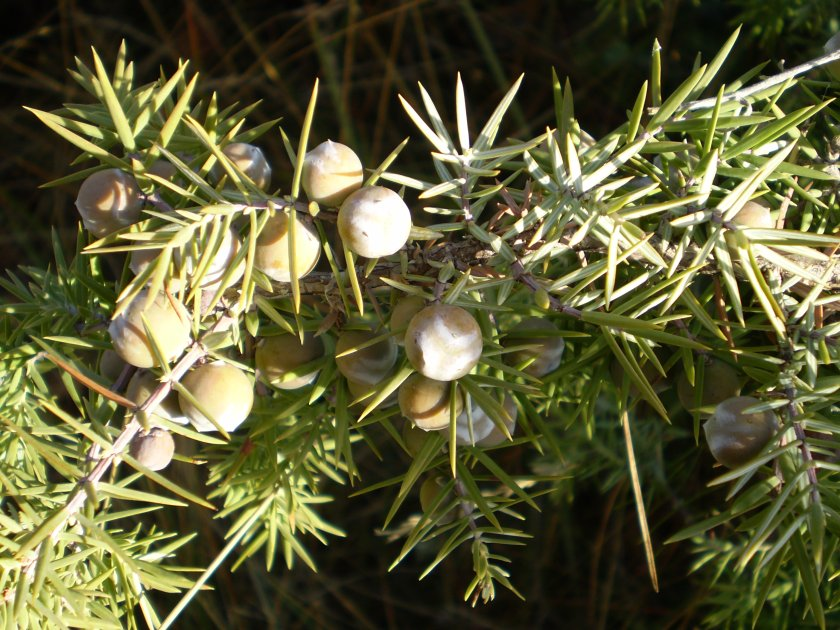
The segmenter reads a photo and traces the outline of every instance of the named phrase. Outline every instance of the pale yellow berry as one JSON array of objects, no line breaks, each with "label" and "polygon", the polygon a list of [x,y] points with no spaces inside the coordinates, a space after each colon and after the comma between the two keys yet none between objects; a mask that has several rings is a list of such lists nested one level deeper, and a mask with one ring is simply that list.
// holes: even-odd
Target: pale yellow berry
[{"label": "pale yellow berry", "polygon": [[297,335],[286,333],[264,338],[258,343],[255,354],[255,362],[261,378],[273,386],[285,390],[291,390],[303,387],[313,382],[317,377],[320,370],[316,369],[301,373],[301,367],[318,359],[324,355],[325,350],[322,338],[314,336],[312,332],[305,332],[303,344]]},{"label": "pale yellow berry", "polygon": [[754,228],[775,228],[775,223],[770,213],[770,208],[763,200],[751,200],[746,202],[736,214],[732,217],[732,222],[743,227]]},{"label": "pale yellow berry", "polygon": [[138,433],[132,440],[129,446],[129,454],[142,465],[152,471],[158,471],[167,467],[173,458],[175,450],[174,440],[169,432],[159,427],[154,427],[147,433]]},{"label": "pale yellow berry", "polygon": [[369,186],[360,189],[348,196],[340,206],[337,221],[339,234],[346,247],[358,255],[368,258],[374,258],[391,255],[400,250],[405,244],[410,234],[411,226],[411,216],[408,207],[399,195],[392,190],[379,186]]},{"label": "pale yellow berry", "polygon": [[[415,373],[400,385],[398,398],[400,409],[403,415],[414,423],[417,428],[427,431],[444,429],[449,426],[451,414],[451,383],[431,379],[419,374]],[[463,396],[457,388],[454,402],[456,418],[463,408]]]},{"label": "pale yellow berry", "polygon": [[469,373],[478,362],[481,356],[483,345],[480,327],[474,317],[461,307],[444,304],[433,304],[419,311],[410,321],[405,337],[405,350],[407,358],[416,370],[431,379],[442,381],[452,381]]},{"label": "pale yellow berry", "polygon": [[271,176],[271,168],[266,159],[261,149],[253,145],[246,143],[237,142],[226,145],[221,151],[235,164],[237,168],[250,178],[259,189],[266,190],[270,182]]},{"label": "pale yellow berry", "polygon": [[[336,356],[336,364],[339,371],[350,381],[354,381],[362,384],[375,385],[382,381],[389,373],[395,364],[397,357],[397,345],[391,337],[385,337],[374,343],[365,347],[359,348],[382,335],[371,331],[350,330],[346,329],[340,333],[336,346]],[[342,354],[350,350],[354,350],[347,354]]]},{"label": "pale yellow berry", "polygon": [[[240,238],[235,231],[231,228],[224,232],[216,250],[206,267],[202,277],[200,287],[204,289],[215,289],[224,277],[242,247]],[[173,292],[179,291],[182,286],[180,275],[182,266],[186,266],[185,277],[189,282],[203,255],[202,246],[199,242],[197,250],[193,250],[191,245],[187,246],[185,254],[177,249],[173,256],[173,277],[167,281],[166,286]],[[161,253],[161,249],[141,249],[131,251],[129,267],[136,275],[140,275],[148,266],[158,259]],[[243,275],[246,261],[242,259],[235,269],[230,278],[230,284],[237,282]]]},{"label": "pale yellow berry", "polygon": [[182,384],[199,405],[196,405],[184,395],[179,395],[179,401],[182,412],[189,420],[197,431],[204,432],[217,430],[216,425],[209,419],[208,415],[227,432],[233,432],[248,416],[254,403],[253,386],[249,378],[241,369],[221,361],[205,364],[189,372],[182,380]]},{"label": "pale yellow berry", "polygon": [[525,346],[504,355],[507,362],[515,366],[530,360],[532,361],[522,370],[527,374],[537,377],[545,376],[559,367],[565,347],[565,343],[562,337],[557,336],[559,329],[550,319],[539,317],[527,317],[514,326],[503,344],[507,347],[514,347]]},{"label": "pale yellow berry", "polygon": [[[159,379],[151,372],[144,370],[138,370],[128,383],[125,396],[139,406],[145,403],[148,398],[155,392],[160,385]],[[181,411],[177,395],[173,390],[169,393],[154,410],[152,417],[156,416],[178,424],[186,425],[188,421]]]},{"label": "pale yellow berry", "polygon": [[[291,281],[289,218],[288,211],[279,211],[269,219],[257,239],[254,263],[255,267],[277,282],[287,282]],[[302,278],[313,270],[321,254],[321,242],[316,232],[298,217],[296,217],[295,234],[295,266],[298,278]]]},{"label": "pale yellow berry", "polygon": [[761,452],[778,429],[778,422],[774,413],[770,410],[748,413],[745,410],[761,402],[756,398],[745,396],[728,398],[718,404],[713,415],[704,423],[703,428],[710,451],[718,462],[730,468],[735,468],[749,461]]},{"label": "pale yellow berry", "polygon": [[151,342],[146,333],[143,320],[145,318],[162,355],[167,362],[171,362],[180,356],[191,340],[191,326],[189,314],[184,306],[175,298],[162,293],[157,295],[148,307],[144,310],[147,292],[143,290],[122,313],[112,320],[109,331],[114,349],[123,360],[137,367],[146,368],[157,366],[158,362],[152,350]]},{"label": "pale yellow berry", "polygon": [[403,346],[405,339],[405,332],[411,319],[421,310],[426,306],[426,302],[423,298],[414,295],[410,295],[401,298],[395,305],[391,313],[389,324],[391,330],[395,333],[394,338],[398,345]]},{"label": "pale yellow berry", "polygon": [[309,199],[325,206],[337,206],[351,193],[361,187],[363,180],[363,169],[360,159],[353,150],[343,144],[327,140],[308,152],[304,158],[301,183]]},{"label": "pale yellow berry", "polygon": [[110,168],[93,173],[84,180],[79,190],[75,204],[86,229],[97,237],[101,237],[139,221],[143,202],[143,195],[132,175],[115,168]]}]

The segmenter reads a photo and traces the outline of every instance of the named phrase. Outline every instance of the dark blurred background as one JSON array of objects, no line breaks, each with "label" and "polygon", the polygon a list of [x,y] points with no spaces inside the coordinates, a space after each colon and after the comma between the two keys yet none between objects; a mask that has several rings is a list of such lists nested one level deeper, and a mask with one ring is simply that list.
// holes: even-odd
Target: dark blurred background
[{"label": "dark blurred background", "polygon": [[[378,164],[406,135],[415,138],[394,167],[406,173],[429,173],[428,146],[409,122],[395,96],[399,93],[417,104],[419,80],[451,121],[456,72],[462,73],[473,129],[479,128],[520,72],[527,76],[502,133],[523,139],[554,125],[550,69],[570,79],[581,126],[596,137],[622,123],[646,77],[654,38],[662,45],[664,93],[689,74],[698,52],[707,62],[742,21],[743,32],[721,76],[729,81],[762,61],[772,60],[765,72],[819,55],[823,44],[838,27],[836,0],[661,0],[537,1],[417,0],[392,3],[342,0],[294,4],[262,1],[188,0],[119,2],[60,0],[56,2],[3,2],[0,15],[6,30],[0,49],[0,263],[4,267],[50,263],[49,226],[54,226],[69,243],[76,236],[75,187],[39,190],[39,185],[71,172],[75,150],[41,125],[23,105],[51,111],[65,102],[90,102],[66,71],[77,56],[89,64],[92,45],[110,66],[123,38],[135,63],[138,85],[152,80],[185,57],[202,77],[199,97],[217,92],[221,106],[262,100],[250,124],[281,116],[283,129],[296,140],[315,76],[322,80],[311,145],[330,137],[354,146],[367,166]],[[188,616],[202,627],[412,627],[420,623],[432,627],[521,628],[552,627],[693,627],[702,596],[686,572],[691,559],[675,547],[657,548],[663,594],[651,592],[628,483],[592,479],[560,494],[524,526],[537,538],[515,556],[512,578],[527,600],[524,604],[505,591],[490,606],[473,609],[461,601],[471,574],[469,554],[457,553],[427,578],[416,581],[435,550],[421,550],[389,574],[387,570],[399,547],[375,534],[391,498],[388,492],[353,500],[342,487],[330,489],[339,499],[325,510],[329,518],[347,529],[348,539],[309,545],[322,571],[316,575],[303,566],[266,573],[260,559],[245,564],[233,578],[222,572],[214,582],[218,591],[201,595]],[[274,165],[273,185],[287,190],[291,172],[279,133],[271,131],[259,141]],[[208,521],[199,525],[184,522],[202,533],[204,550],[220,549],[219,528]],[[359,464],[372,482],[381,479],[382,462],[362,454]],[[665,493],[663,514],[651,504],[652,526],[659,528],[673,510],[674,499]],[[654,534],[661,541],[682,524],[677,521]],[[514,448],[505,467],[524,466]],[[175,600],[160,599],[163,611]]]}]

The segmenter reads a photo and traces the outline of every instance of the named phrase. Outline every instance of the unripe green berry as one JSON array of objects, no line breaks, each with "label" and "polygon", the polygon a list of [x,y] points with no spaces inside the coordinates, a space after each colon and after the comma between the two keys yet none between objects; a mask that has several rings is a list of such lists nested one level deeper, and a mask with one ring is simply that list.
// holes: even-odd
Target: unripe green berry
[{"label": "unripe green berry", "polygon": [[144,310],[147,292],[143,290],[122,313],[113,319],[108,329],[114,349],[123,360],[137,367],[146,368],[157,366],[158,362],[152,350],[151,342],[147,336],[143,322],[145,318],[165,360],[169,363],[179,357],[190,342],[191,327],[189,314],[184,306],[175,298],[162,293],[157,295],[148,307]]},{"label": "unripe green berry", "polygon": [[363,169],[360,159],[354,151],[343,144],[327,140],[308,152],[304,158],[301,183],[309,199],[325,206],[338,206],[350,194],[361,187],[363,180]]},{"label": "unripe green berry", "polygon": [[410,295],[401,298],[396,303],[391,313],[389,324],[391,331],[395,332],[394,339],[398,345],[403,346],[405,341],[405,332],[411,319],[421,310],[426,307],[426,302],[423,298],[414,295]]},{"label": "unripe green berry", "polygon": [[262,339],[257,346],[255,354],[255,363],[261,379],[280,389],[287,390],[294,390],[305,386],[313,382],[317,377],[320,370],[316,369],[305,373],[299,373],[299,368],[323,356],[325,351],[324,344],[321,337],[316,337],[312,332],[304,332],[303,344],[297,335],[285,333]]},{"label": "unripe green berry", "polygon": [[[157,389],[160,385],[158,378],[151,372],[139,369],[130,380],[126,389],[125,397],[139,406],[143,404]],[[186,425],[188,421],[181,411],[177,395],[173,390],[169,393],[154,410],[152,417],[157,416],[169,421],[179,424]]]},{"label": "unripe green berry", "polygon": [[237,167],[241,171],[251,179],[258,188],[266,190],[270,182],[271,176],[271,168],[266,159],[261,149],[253,145],[247,143],[235,142],[225,146],[222,151]]},{"label": "unripe green berry", "polygon": [[358,255],[368,258],[388,256],[400,250],[405,244],[410,234],[411,226],[411,216],[408,207],[395,191],[379,186],[369,186],[360,189],[349,195],[340,206],[337,221],[339,234],[346,247]]},{"label": "unripe green berry", "polygon": [[761,452],[776,432],[778,428],[778,422],[775,414],[769,410],[750,413],[744,412],[747,408],[759,404],[759,400],[753,397],[744,396],[727,399],[718,404],[713,415],[704,423],[703,428],[709,448],[714,458],[720,463],[730,468],[735,468],[749,461]]},{"label": "unripe green berry", "polygon": [[[417,428],[427,431],[444,429],[449,426],[450,421],[451,395],[451,383],[433,380],[415,372],[400,385],[398,398],[400,409],[403,415],[414,423]],[[463,395],[456,388],[455,415],[460,414],[463,408]]]},{"label": "unripe green berry", "polygon": [[[289,217],[288,212],[280,210],[269,219],[257,239],[254,263],[255,267],[277,282],[291,282]],[[320,256],[321,250],[321,243],[317,233],[296,215],[295,236],[295,265],[298,278],[302,278],[313,270]]]},{"label": "unripe green berry", "polygon": [[82,182],[75,204],[86,229],[97,237],[102,237],[134,223],[139,220],[143,203],[142,193],[133,176],[114,167],[93,173]]},{"label": "unripe green berry", "polygon": [[[741,388],[738,372],[728,364],[715,358],[709,358],[706,362],[703,381],[703,389],[701,393],[699,407],[707,407],[716,405],[726,399],[737,396],[740,392]],[[682,406],[688,411],[692,411],[695,407],[695,387],[690,384],[685,373],[681,373],[677,383],[677,393]]]},{"label": "unripe green berry", "polygon": [[196,401],[197,406],[184,395],[179,395],[179,403],[182,411],[197,431],[204,432],[218,430],[205,413],[209,414],[226,432],[233,432],[248,416],[253,404],[253,385],[245,373],[236,367],[221,361],[216,361],[199,367],[188,373],[182,380],[182,384]]},{"label": "unripe green berry", "polygon": [[461,307],[445,304],[433,304],[419,311],[411,320],[405,335],[405,350],[407,358],[417,371],[431,379],[442,381],[452,381],[468,374],[480,359],[483,347],[481,331],[477,322],[471,314]]},{"label": "unripe green berry", "polygon": [[[389,373],[395,364],[397,357],[397,345],[391,337],[385,337],[375,343],[341,356],[336,356],[336,364],[339,370],[348,380],[369,385],[375,385],[381,382]],[[349,350],[365,344],[382,335],[371,331],[350,330],[346,329],[340,333],[336,346],[336,355],[341,355]]]},{"label": "unripe green berry", "polygon": [[139,463],[152,471],[158,471],[167,467],[173,458],[175,450],[174,440],[169,432],[159,427],[154,427],[147,433],[138,433],[132,440],[129,446],[129,454]]},{"label": "unripe green berry", "polygon": [[541,317],[527,317],[514,326],[504,344],[506,347],[527,346],[505,354],[505,361],[514,366],[533,359],[522,371],[536,377],[541,377],[555,370],[560,365],[565,346],[565,341],[554,333],[559,333],[559,329],[551,320]]}]

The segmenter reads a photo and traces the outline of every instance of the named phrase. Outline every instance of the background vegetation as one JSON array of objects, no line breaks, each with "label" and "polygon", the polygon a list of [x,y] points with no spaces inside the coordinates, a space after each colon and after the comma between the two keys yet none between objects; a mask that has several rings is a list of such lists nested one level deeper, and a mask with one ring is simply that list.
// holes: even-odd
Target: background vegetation
[{"label": "background vegetation", "polygon": [[[117,13],[113,2],[59,2],[45,10],[34,2],[14,7],[14,15],[1,16],[18,31],[0,45],[0,198],[5,226],[0,237],[0,265],[50,264],[50,224],[70,246],[76,237],[75,186],[39,191],[38,185],[66,174],[75,150],[49,133],[22,105],[51,111],[61,103],[87,100],[66,72],[77,56],[88,61],[90,45],[107,56],[125,39],[140,82],[155,78],[161,65],[171,71],[179,58],[190,59],[206,94],[215,90],[223,104],[263,102],[248,121],[252,126],[281,115],[287,129],[300,129],[314,76],[324,81],[311,143],[331,138],[355,147],[365,165],[379,163],[405,136],[419,136],[397,103],[397,92],[413,101],[420,80],[438,103],[452,103],[456,71],[463,75],[471,118],[484,121],[520,72],[527,75],[504,129],[510,137],[534,137],[554,120],[550,69],[571,81],[580,126],[596,138],[623,122],[648,72],[653,38],[662,44],[664,94],[688,76],[697,53],[709,60],[739,23],[745,24],[741,39],[728,59],[724,81],[763,61],[796,63],[820,55],[822,43],[840,27],[832,1],[727,2],[705,1],[493,2],[428,0],[387,3],[342,1],[305,4],[294,10],[278,10],[277,2],[186,1],[161,3],[143,0]],[[279,567],[267,574],[260,559],[249,560],[236,574],[217,573],[214,590],[203,593],[180,622],[217,627],[409,627],[421,623],[436,627],[693,627],[738,594],[720,587],[708,591],[709,573],[689,571],[696,559],[689,546],[661,544],[709,505],[724,503],[725,490],[709,491],[697,471],[712,466],[706,450],[691,448],[690,426],[682,439],[652,422],[637,439],[637,459],[650,463],[649,513],[662,589],[658,595],[650,587],[620,435],[613,431],[597,432],[592,439],[569,432],[564,467],[577,470],[574,483],[562,483],[524,525],[536,540],[515,553],[511,569],[525,605],[504,589],[490,606],[470,608],[461,599],[472,572],[466,548],[418,584],[417,578],[431,558],[419,550],[390,573],[386,571],[400,545],[376,534],[392,498],[380,492],[351,499],[354,488],[332,487],[336,501],[324,508],[325,516],[348,534],[312,551],[320,572]],[[193,547],[213,554],[223,546],[221,525],[192,513],[172,528],[198,532],[202,541]],[[292,172],[279,134],[269,133],[260,142],[275,169],[274,182],[289,181]],[[428,170],[428,146],[420,139],[399,156],[401,173]],[[364,479],[387,478],[382,466],[404,469],[406,458],[383,462],[361,451],[357,461]],[[526,453],[514,447],[503,452],[505,470],[526,469]],[[163,610],[176,602],[158,594]],[[201,564],[201,559],[182,558],[182,564]]]}]

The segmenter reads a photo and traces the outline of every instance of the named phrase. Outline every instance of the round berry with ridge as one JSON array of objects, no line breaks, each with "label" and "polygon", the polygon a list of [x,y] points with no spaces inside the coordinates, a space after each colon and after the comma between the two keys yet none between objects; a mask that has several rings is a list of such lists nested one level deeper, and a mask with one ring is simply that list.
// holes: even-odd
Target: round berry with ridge
[{"label": "round berry with ridge", "polygon": [[347,196],[361,187],[363,180],[363,166],[357,154],[349,147],[340,143],[327,140],[308,152],[304,158],[301,183],[309,199],[325,206],[336,206],[342,203]]},{"label": "round berry with ridge", "polygon": [[768,229],[776,227],[771,215],[771,208],[762,200],[751,200],[746,202],[736,214],[732,217],[732,222],[740,226],[750,228],[763,228]]},{"label": "round berry with ridge", "polygon": [[[254,263],[255,267],[277,282],[291,282],[291,246],[290,219],[289,210],[280,210],[270,217],[257,238]],[[317,263],[321,252],[321,243],[316,231],[294,214],[296,223],[295,227],[294,252],[295,269],[298,278],[302,278],[312,271]]]},{"label": "round berry with ridge", "polygon": [[760,403],[758,399],[748,396],[739,396],[726,399],[716,406],[714,414],[704,423],[703,428],[709,448],[714,458],[720,463],[730,468],[735,468],[749,461],[761,452],[775,434],[778,428],[777,416],[769,410],[748,413],[747,409]]},{"label": "round berry with ridge", "polygon": [[391,331],[395,333],[394,338],[398,345],[403,346],[405,341],[405,332],[411,319],[421,310],[426,306],[426,301],[421,297],[414,295],[409,295],[399,299],[394,306],[390,316],[389,324]]},{"label": "round berry with ridge", "polygon": [[252,180],[257,187],[264,190],[268,187],[271,177],[271,168],[260,148],[247,143],[237,142],[226,145],[221,152],[226,155],[236,166],[240,170]]},{"label": "round berry with ridge", "polygon": [[408,207],[399,195],[391,189],[379,186],[367,186],[355,191],[346,198],[339,209],[337,224],[340,237],[349,250],[360,256],[374,258],[391,255],[400,250],[408,239],[411,229],[411,216]]},{"label": "round berry with ridge", "polygon": [[417,371],[429,378],[441,381],[452,381],[464,376],[470,372],[480,359],[483,347],[481,330],[475,318],[466,310],[457,306],[445,304],[433,304],[419,311],[411,320],[405,334],[405,350],[408,360]]},{"label": "round berry with ridge", "polygon": [[740,394],[741,386],[738,372],[726,362],[713,358],[706,359],[704,370],[703,387],[699,395],[699,406],[696,402],[697,391],[695,386],[690,384],[685,373],[681,374],[677,382],[677,394],[682,405],[687,411],[691,411],[697,407],[708,407],[716,405],[722,401]]},{"label": "round berry with ridge", "polygon": [[[392,337],[384,337],[379,333],[369,331],[345,329],[340,333],[336,346],[336,364],[339,370],[348,380],[371,386],[380,383],[389,373],[395,364],[397,357],[397,346]],[[382,337],[377,342],[364,346],[378,337]]]},{"label": "round berry with ridge", "polygon": [[258,343],[255,354],[255,363],[261,379],[282,390],[292,390],[301,388],[313,382],[320,372],[319,367],[302,373],[302,367],[324,356],[325,350],[323,340],[310,332],[304,332],[303,343],[297,335],[286,333],[264,338]]},{"label": "round berry with ridge", "polygon": [[[451,394],[451,383],[431,379],[414,372],[399,388],[398,400],[401,412],[407,418],[418,428],[427,431],[440,430],[449,426],[451,414],[452,401]],[[456,396],[454,403],[456,417],[463,411],[463,396],[456,387]]]},{"label": "round berry with ridge", "polygon": [[524,373],[537,377],[545,376],[559,367],[565,347],[565,341],[558,336],[559,330],[552,321],[541,317],[527,317],[514,326],[505,340],[504,346],[518,348],[506,354],[505,358],[508,363],[515,366],[530,361],[523,369]]},{"label": "round berry with ridge", "polygon": [[158,361],[152,349],[152,343],[147,335],[143,320],[145,319],[164,359],[168,363],[179,357],[191,340],[191,326],[189,313],[180,301],[166,294],[158,294],[146,307],[148,291],[142,291],[120,315],[113,319],[108,329],[115,352],[126,362],[137,367],[146,368],[158,366]]},{"label": "round berry with ridge", "polygon": [[[139,406],[145,403],[148,398],[157,390],[161,383],[154,373],[144,370],[138,370],[128,383],[125,396]],[[158,417],[182,425],[188,424],[188,420],[181,411],[177,394],[171,390],[168,395],[161,401],[152,413],[152,417]]]},{"label": "round berry with ridge", "polygon": [[129,455],[142,465],[152,471],[159,471],[167,467],[173,458],[175,449],[174,441],[169,431],[159,427],[154,427],[148,432],[141,432],[135,435],[129,446]]},{"label": "round berry with ridge", "polygon": [[140,217],[144,199],[142,193],[133,176],[116,168],[110,168],[93,173],[82,182],[75,204],[86,229],[97,237],[102,237],[137,222]]},{"label": "round berry with ridge", "polygon": [[253,403],[253,386],[249,378],[241,369],[221,361],[205,364],[189,372],[182,380],[182,384],[195,402],[183,394],[179,395],[179,403],[182,411],[198,432],[217,431],[216,423],[227,432],[232,432],[249,416]]}]

